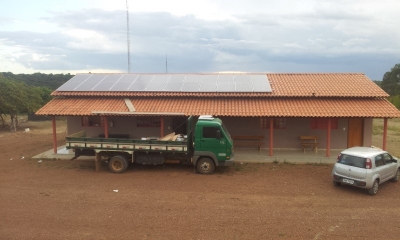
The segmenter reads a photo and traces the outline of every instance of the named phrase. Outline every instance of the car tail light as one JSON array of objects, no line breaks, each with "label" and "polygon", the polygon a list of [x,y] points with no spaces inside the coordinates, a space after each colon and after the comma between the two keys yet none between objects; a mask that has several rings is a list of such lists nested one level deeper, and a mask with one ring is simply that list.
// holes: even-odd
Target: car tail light
[{"label": "car tail light", "polygon": [[372,168],[372,164],[371,159],[366,159],[366,169],[371,169]]},{"label": "car tail light", "polygon": [[337,158],[337,162],[339,162],[341,155],[340,153]]}]

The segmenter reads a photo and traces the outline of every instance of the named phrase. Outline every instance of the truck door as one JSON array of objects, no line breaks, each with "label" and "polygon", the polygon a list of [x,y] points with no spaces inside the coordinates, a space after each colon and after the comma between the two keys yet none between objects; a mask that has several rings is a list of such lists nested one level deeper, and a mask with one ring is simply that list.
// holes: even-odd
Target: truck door
[{"label": "truck door", "polygon": [[226,139],[222,134],[222,133],[219,127],[212,127],[204,126],[202,130],[202,132],[200,142],[201,145],[199,150],[213,152],[219,161],[227,159],[226,158],[226,145],[227,147]]}]

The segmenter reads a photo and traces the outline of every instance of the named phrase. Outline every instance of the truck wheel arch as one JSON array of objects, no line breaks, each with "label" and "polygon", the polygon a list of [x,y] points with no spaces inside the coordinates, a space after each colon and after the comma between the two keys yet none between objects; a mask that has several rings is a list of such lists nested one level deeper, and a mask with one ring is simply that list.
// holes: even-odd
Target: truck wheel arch
[{"label": "truck wheel arch", "polygon": [[201,151],[197,152],[195,152],[193,156],[193,161],[192,161],[194,166],[197,166],[197,162],[202,158],[209,158],[214,162],[215,166],[219,166],[217,158],[214,153],[210,152],[203,151],[199,152]]}]

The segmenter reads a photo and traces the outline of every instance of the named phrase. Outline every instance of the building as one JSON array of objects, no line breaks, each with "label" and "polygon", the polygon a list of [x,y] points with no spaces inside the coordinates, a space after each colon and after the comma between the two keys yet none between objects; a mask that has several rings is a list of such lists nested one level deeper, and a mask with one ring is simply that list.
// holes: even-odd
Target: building
[{"label": "building", "polygon": [[149,136],[161,137],[173,131],[185,134],[185,120],[187,116],[212,115],[222,119],[232,136],[261,136],[261,147],[268,149],[271,157],[274,149],[302,149],[300,136],[315,136],[318,142],[318,149],[325,149],[328,158],[332,149],[343,149],[354,146],[372,146],[372,121],[375,117],[384,119],[385,127],[382,142],[382,149],[386,148],[387,119],[400,117],[400,111],[387,101],[388,94],[363,74],[357,73],[313,73],[309,74],[265,73],[219,74],[78,74],[52,93],[54,99],[37,111],[37,115],[53,116],[54,151],[56,152],[55,116],[67,116],[68,135],[85,130],[88,136],[99,137],[120,137],[139,138]]}]

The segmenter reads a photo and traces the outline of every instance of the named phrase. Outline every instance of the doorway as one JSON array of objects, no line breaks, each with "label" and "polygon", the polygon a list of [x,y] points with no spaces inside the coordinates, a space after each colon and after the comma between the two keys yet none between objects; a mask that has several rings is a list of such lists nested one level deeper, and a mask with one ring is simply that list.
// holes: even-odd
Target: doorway
[{"label": "doorway", "polygon": [[349,118],[348,123],[348,148],[356,146],[363,146],[363,137],[364,123],[364,119],[362,118]]}]

